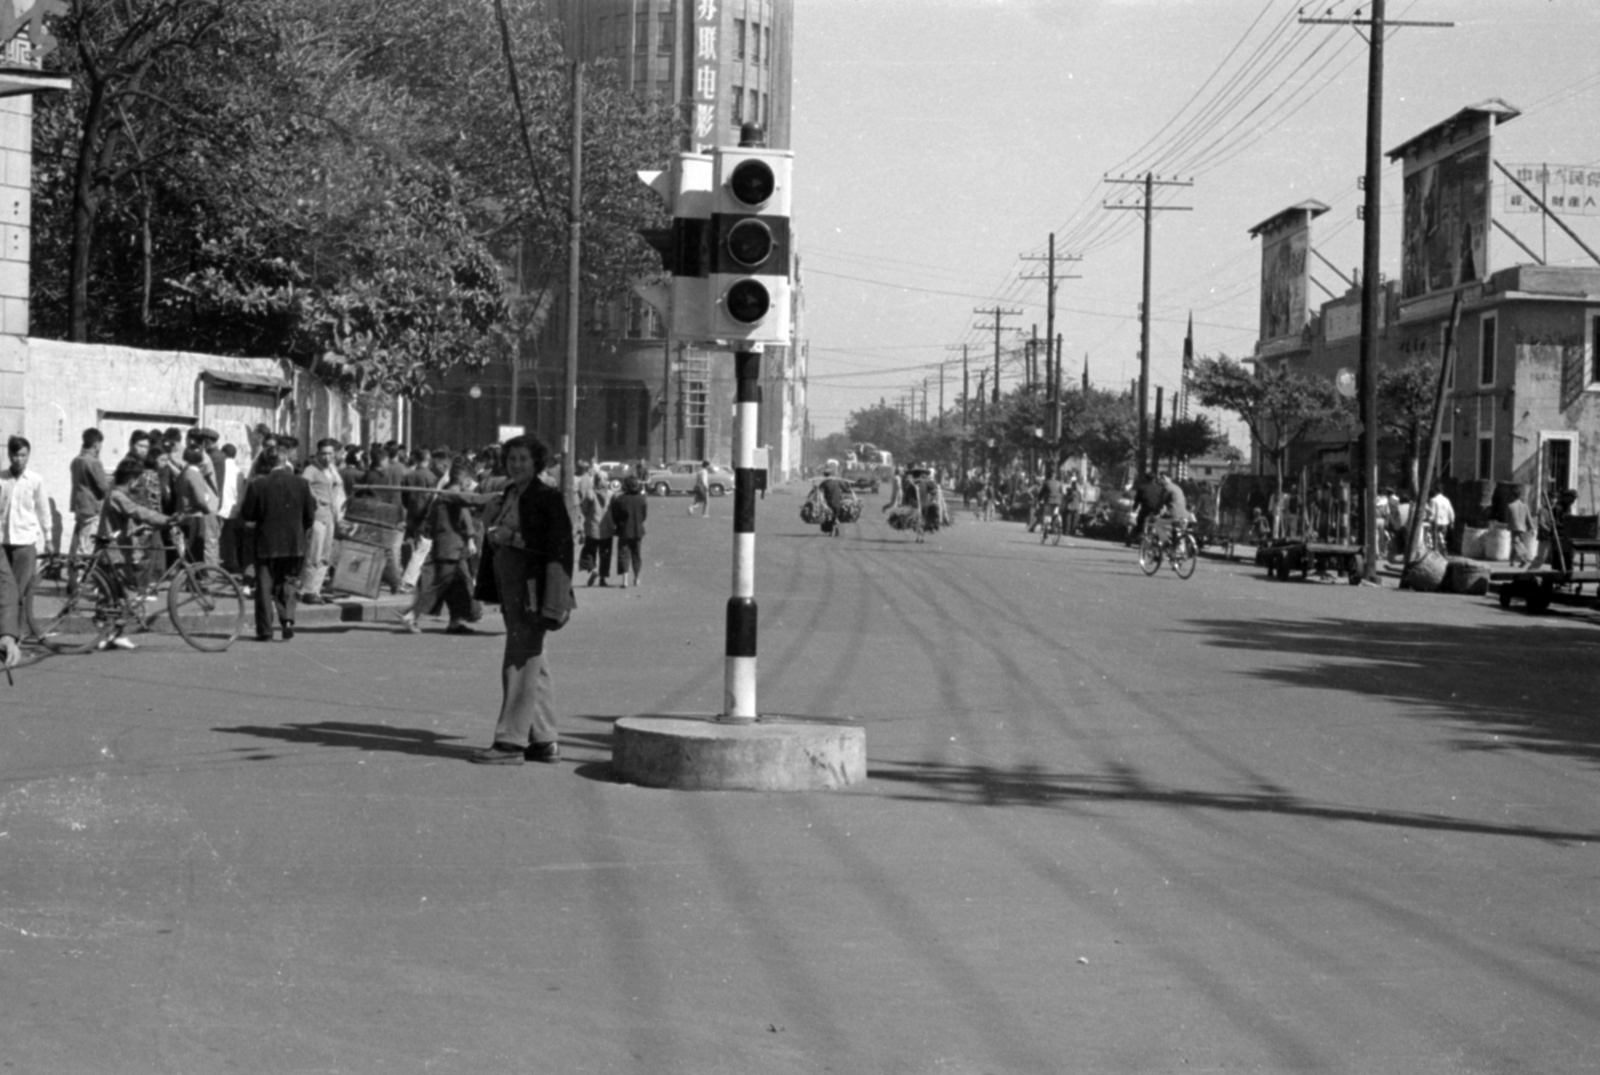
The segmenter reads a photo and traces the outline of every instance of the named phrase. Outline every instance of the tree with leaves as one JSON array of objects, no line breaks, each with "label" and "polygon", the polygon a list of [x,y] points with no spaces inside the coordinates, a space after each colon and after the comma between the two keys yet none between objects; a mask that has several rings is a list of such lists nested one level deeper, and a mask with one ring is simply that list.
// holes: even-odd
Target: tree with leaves
[{"label": "tree with leaves", "polygon": [[1436,389],[1439,373],[1436,360],[1425,355],[1416,355],[1402,365],[1382,367],[1379,371],[1377,388],[1378,402],[1378,418],[1380,429],[1398,438],[1403,445],[1405,471],[1408,476],[1414,503],[1421,503],[1423,490],[1418,470],[1431,436],[1434,419]]},{"label": "tree with leaves", "polygon": [[1217,447],[1218,433],[1204,414],[1185,418],[1179,418],[1161,427],[1152,437],[1152,445],[1156,459],[1170,459],[1174,465],[1182,464],[1213,450]]},{"label": "tree with leaves", "polygon": [[[1286,363],[1267,364],[1253,372],[1226,355],[1198,358],[1191,373],[1191,393],[1201,405],[1235,413],[1248,428],[1254,441],[1273,463],[1276,479],[1275,506],[1282,503],[1284,469],[1290,449],[1318,428],[1349,426],[1350,416],[1349,402],[1339,395],[1333,383],[1290,370]],[[1274,507],[1274,535],[1281,533],[1281,511]]]},{"label": "tree with leaves", "polygon": [[[78,339],[286,356],[344,390],[390,394],[424,392],[453,365],[481,365],[505,354],[520,329],[538,330],[565,284],[570,84],[558,29],[539,5],[512,5],[502,34],[482,0],[122,0],[77,0],[62,24],[59,70],[73,79],[72,92],[41,100],[37,117],[35,273],[38,333]],[[621,89],[601,64],[585,94],[584,295],[593,301],[618,292],[651,261],[633,229],[660,214],[633,172],[671,152],[679,121],[668,106],[643,103]],[[514,308],[508,300],[507,276],[521,278],[528,299]],[[508,56],[521,74],[519,103],[508,93]]]}]

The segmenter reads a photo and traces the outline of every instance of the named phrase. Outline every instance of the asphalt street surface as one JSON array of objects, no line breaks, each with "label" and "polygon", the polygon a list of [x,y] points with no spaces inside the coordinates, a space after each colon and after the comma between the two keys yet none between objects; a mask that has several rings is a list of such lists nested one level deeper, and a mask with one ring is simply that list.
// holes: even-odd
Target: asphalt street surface
[{"label": "asphalt street surface", "polygon": [[498,702],[499,625],[474,639],[367,624],[307,626],[290,644],[241,641],[223,655],[196,654],[174,636],[144,636],[140,650],[44,660],[0,688],[0,1068],[6,1072],[261,1072],[842,1073],[1264,1072],[1441,1073],[1574,1072],[1600,1070],[1598,626],[1587,612],[1530,617],[1481,599],[1267,579],[1259,568],[1207,559],[1191,581],[1141,575],[1131,549],[1082,539],[1047,548],[1016,524],[961,522],[922,546],[884,527],[876,504],[839,540],[799,523],[795,486],[759,503],[760,697],[763,711],[862,721],[871,777],[848,791],[802,794],[660,791],[618,784],[609,772],[609,722],[626,713],[714,712],[721,706],[723,610],[730,580],[731,500],[715,500],[710,522],[653,498],[642,589],[581,590],[573,624],[549,640],[565,739],[562,763],[485,769],[463,759],[488,740]]}]

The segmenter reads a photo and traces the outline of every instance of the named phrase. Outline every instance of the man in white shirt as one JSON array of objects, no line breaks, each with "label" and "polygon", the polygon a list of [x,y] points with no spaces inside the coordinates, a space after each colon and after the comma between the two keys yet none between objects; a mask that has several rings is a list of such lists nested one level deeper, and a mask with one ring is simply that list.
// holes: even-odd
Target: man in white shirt
[{"label": "man in white shirt", "polygon": [[1441,488],[1436,487],[1433,495],[1428,501],[1425,509],[1424,520],[1432,547],[1442,553],[1446,552],[1448,535],[1455,521],[1455,515],[1451,501],[1446,497]]},{"label": "man in white shirt", "polygon": [[323,603],[321,592],[329,570],[336,533],[342,525],[346,494],[338,467],[340,443],[332,438],[324,438],[318,442],[316,459],[303,470],[302,476],[310,485],[317,506],[300,584],[300,601],[309,604]]},{"label": "man in white shirt", "polygon": [[21,613],[22,599],[32,575],[38,550],[44,543],[45,529],[51,513],[41,477],[27,468],[32,446],[26,438],[14,434],[8,441],[9,466],[0,473],[0,663],[10,669],[20,658]]}]

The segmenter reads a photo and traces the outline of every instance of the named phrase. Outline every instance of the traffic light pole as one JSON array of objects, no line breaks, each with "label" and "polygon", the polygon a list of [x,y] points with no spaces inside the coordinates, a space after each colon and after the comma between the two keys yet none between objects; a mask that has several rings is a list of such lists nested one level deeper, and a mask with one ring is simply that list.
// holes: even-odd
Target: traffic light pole
[{"label": "traffic light pole", "polygon": [[761,350],[735,352],[735,426],[733,439],[735,478],[732,595],[727,603],[725,658],[725,707],[720,719],[725,722],[754,722],[757,718],[757,608],[754,593],[756,495],[754,468],[761,396],[759,380],[762,356]]}]

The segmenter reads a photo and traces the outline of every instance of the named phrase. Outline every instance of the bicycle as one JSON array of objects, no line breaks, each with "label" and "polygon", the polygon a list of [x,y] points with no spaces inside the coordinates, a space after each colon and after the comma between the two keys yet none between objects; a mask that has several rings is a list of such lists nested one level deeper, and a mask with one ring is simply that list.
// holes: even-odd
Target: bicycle
[{"label": "bicycle", "polygon": [[1040,528],[1041,532],[1041,545],[1049,542],[1059,546],[1063,535],[1063,524],[1059,508],[1051,507],[1046,512]]},{"label": "bicycle", "polygon": [[157,533],[149,531],[143,544],[116,545],[97,537],[93,554],[69,560],[56,553],[30,581],[23,599],[24,624],[33,639],[53,653],[83,653],[94,649],[129,626],[150,631],[162,610],[148,611],[145,606],[165,593],[165,610],[180,636],[197,651],[218,652],[227,649],[238,636],[245,620],[245,599],[237,579],[219,567],[187,559],[180,534],[174,534],[175,557],[158,576],[151,569],[163,560],[167,551]]},{"label": "bicycle", "polygon": [[[1182,524],[1169,524],[1164,527],[1159,526],[1156,519],[1147,519],[1141,540],[1139,552],[1139,565],[1147,576],[1152,576],[1159,570],[1163,560],[1168,562],[1180,579],[1189,579],[1193,574],[1197,565],[1198,549],[1194,538]],[[1164,538],[1160,532],[1163,528],[1168,532]]]}]

